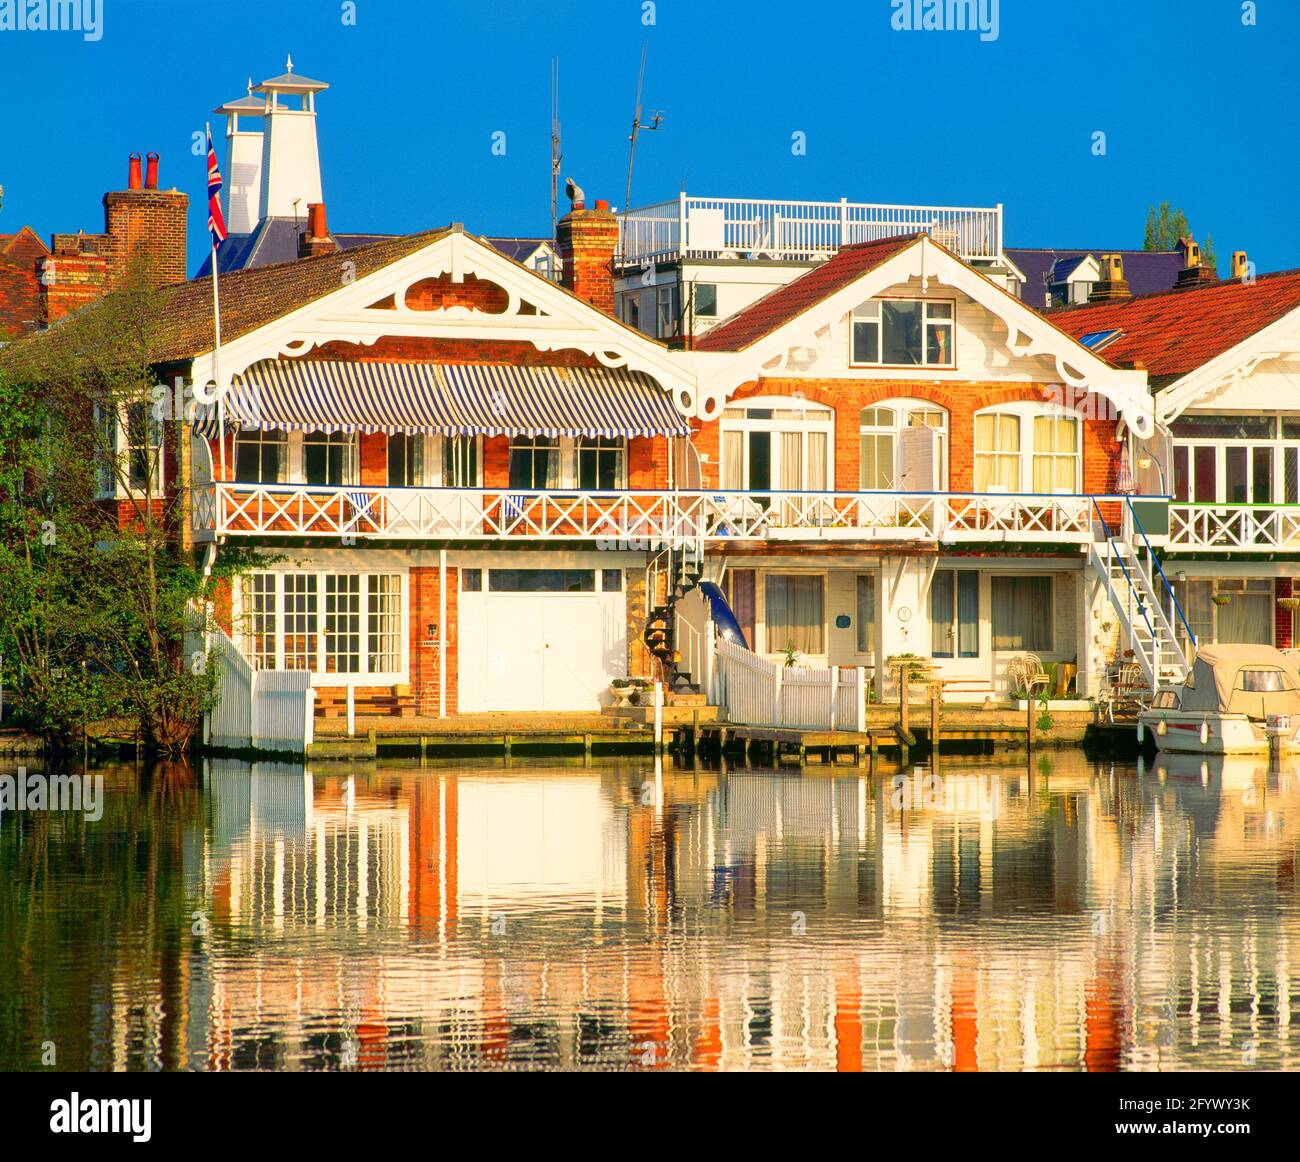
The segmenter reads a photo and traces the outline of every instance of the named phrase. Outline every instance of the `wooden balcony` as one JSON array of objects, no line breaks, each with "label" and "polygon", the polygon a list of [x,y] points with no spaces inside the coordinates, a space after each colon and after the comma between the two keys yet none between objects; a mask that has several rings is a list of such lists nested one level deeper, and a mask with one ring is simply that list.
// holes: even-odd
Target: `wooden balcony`
[{"label": "wooden balcony", "polygon": [[835,542],[1042,543],[1081,546],[1091,541],[1093,500],[1117,500],[1079,495],[854,492],[622,491],[601,492],[270,485],[219,483],[194,489],[193,532],[199,542],[228,537],[353,539],[357,541],[453,540],[460,541],[596,541],[604,547],[640,550],[707,542]]},{"label": "wooden balcony", "polygon": [[1300,505],[1191,504],[1175,503],[1170,506],[1170,533],[1168,548],[1174,551],[1194,550],[1251,553],[1300,552]]},{"label": "wooden balcony", "polygon": [[675,199],[621,213],[619,263],[626,267],[688,259],[749,258],[807,261],[827,257],[846,245],[924,231],[965,259],[994,260],[1002,256],[1002,207],[960,207],[834,202],[784,201],[690,197],[683,193]]}]

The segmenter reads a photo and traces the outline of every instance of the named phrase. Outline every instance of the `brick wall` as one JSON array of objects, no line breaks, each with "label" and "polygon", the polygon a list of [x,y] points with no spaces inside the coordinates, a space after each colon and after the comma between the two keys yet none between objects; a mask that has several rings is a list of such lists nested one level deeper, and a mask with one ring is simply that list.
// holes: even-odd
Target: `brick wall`
[{"label": "brick wall", "polygon": [[594,210],[576,208],[557,223],[557,247],[561,261],[563,285],[600,310],[614,317],[614,301],[613,259],[618,242],[618,218],[599,202]]},{"label": "brick wall", "polygon": [[[860,485],[859,416],[862,408],[892,398],[910,398],[934,403],[949,412],[949,492],[973,491],[975,412],[1000,404],[1025,401],[1048,401],[1053,398],[1042,385],[977,383],[956,384],[928,381],[831,380],[772,378],[750,383],[733,394],[732,405],[757,395],[796,396],[834,409],[834,488],[839,491],[856,491]],[[1119,462],[1120,446],[1114,439],[1115,421],[1085,420],[1083,436],[1083,491],[1090,493],[1113,492]],[[710,459],[705,467],[706,480],[713,486],[719,485],[720,459],[720,426],[716,420],[700,427],[695,438],[696,447]]]},{"label": "brick wall", "polygon": [[16,234],[0,242],[0,343],[17,338],[36,330],[40,317],[40,300],[37,263],[50,253],[32,230],[25,228]]},{"label": "brick wall", "polygon": [[[1295,623],[1297,614],[1275,605],[1274,615],[1275,625],[1275,646],[1280,649],[1293,648],[1295,641]],[[1296,594],[1292,578],[1280,577],[1275,580],[1275,600],[1279,598],[1288,598]]]},{"label": "brick wall", "polygon": [[439,569],[435,567],[417,567],[410,570],[409,581],[410,678],[417,714],[437,715],[439,703],[439,648],[430,642],[429,627],[431,623],[439,623],[438,636],[447,652],[447,676],[446,709],[449,714],[457,712],[458,686],[458,569],[449,566],[447,570],[447,603],[445,624],[441,620],[439,581]]},{"label": "brick wall", "polygon": [[142,257],[148,264],[150,280],[154,286],[186,281],[186,225],[188,196],[176,190],[127,189],[104,194],[105,231],[110,239],[108,256],[110,285],[116,285],[124,277],[132,260]]}]

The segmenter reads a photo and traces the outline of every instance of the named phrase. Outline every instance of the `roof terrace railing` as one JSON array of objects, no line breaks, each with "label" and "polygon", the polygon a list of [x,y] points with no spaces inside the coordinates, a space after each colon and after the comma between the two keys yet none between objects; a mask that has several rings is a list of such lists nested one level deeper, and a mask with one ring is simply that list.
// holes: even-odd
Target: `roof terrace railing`
[{"label": "roof terrace railing", "polygon": [[922,231],[966,260],[995,260],[1002,256],[1002,207],[955,207],[838,202],[780,201],[722,198],[697,198],[682,194],[676,199],[620,213],[620,265],[633,266],[684,259],[755,258],[807,261],[832,254],[843,246]]}]

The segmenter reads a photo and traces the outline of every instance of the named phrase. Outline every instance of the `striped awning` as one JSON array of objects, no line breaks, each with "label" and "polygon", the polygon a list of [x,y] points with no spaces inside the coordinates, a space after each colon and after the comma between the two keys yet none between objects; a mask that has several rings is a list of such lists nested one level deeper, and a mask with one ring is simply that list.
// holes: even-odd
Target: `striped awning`
[{"label": "striped awning", "polygon": [[[677,436],[689,433],[688,424],[675,408],[668,392],[645,374],[624,369],[474,364],[419,364],[291,360],[268,360],[254,365],[234,381],[225,402],[228,427],[324,432],[441,433],[447,435],[616,436]],[[204,409],[194,426],[209,438],[217,432],[215,405]]]}]

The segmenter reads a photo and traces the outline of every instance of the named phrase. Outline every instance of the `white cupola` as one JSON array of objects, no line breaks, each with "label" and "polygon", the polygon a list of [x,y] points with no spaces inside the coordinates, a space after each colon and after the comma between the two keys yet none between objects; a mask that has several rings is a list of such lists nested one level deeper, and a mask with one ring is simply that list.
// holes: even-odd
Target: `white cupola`
[{"label": "white cupola", "polygon": [[[264,99],[253,96],[253,83],[249,78],[247,96],[220,105],[212,112],[227,117],[227,156],[224,172],[226,183],[226,223],[230,234],[248,234],[256,227],[260,213],[263,140],[262,120],[266,103]],[[249,121],[253,117],[257,119],[250,128]]]},{"label": "white cupola", "polygon": [[292,57],[287,60],[285,74],[262,82],[250,91],[264,96],[259,209],[259,217],[305,217],[307,204],[323,202],[314,102],[316,94],[329,85],[293,73]]}]

